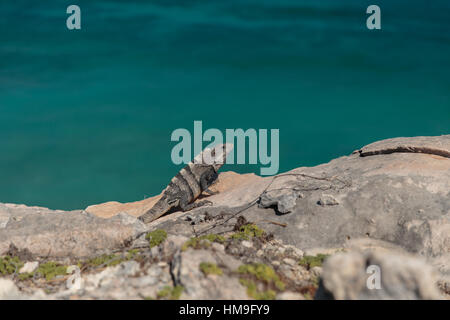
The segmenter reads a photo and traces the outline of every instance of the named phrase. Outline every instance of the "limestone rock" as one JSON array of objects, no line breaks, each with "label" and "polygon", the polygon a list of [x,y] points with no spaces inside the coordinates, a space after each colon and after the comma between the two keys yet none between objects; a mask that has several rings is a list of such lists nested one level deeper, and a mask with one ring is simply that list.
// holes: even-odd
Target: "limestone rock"
[{"label": "limestone rock", "polygon": [[21,298],[21,295],[19,291],[14,282],[8,279],[4,279],[0,278],[0,300],[16,300]]},{"label": "limestone rock", "polygon": [[338,205],[339,203],[332,195],[324,194],[322,194],[318,202],[319,205],[323,206],[327,206]]},{"label": "limestone rock", "polygon": [[38,268],[39,264],[39,262],[38,261],[34,261],[32,262],[26,262],[23,267],[18,271],[21,273],[30,273],[34,271]]},{"label": "limestone rock", "polygon": [[302,294],[295,292],[285,291],[287,292],[283,292],[277,295],[277,300],[305,300],[304,296]]},{"label": "limestone rock", "polygon": [[272,190],[264,192],[259,199],[259,203],[261,207],[266,208],[275,206],[277,211],[282,214],[286,214],[292,212],[296,204],[297,199],[303,195],[294,189],[289,189],[287,190]]},{"label": "limestone rock", "polygon": [[176,275],[178,283],[182,285],[185,289],[182,298],[185,299],[229,299],[248,300],[246,290],[239,282],[237,278],[224,275],[205,275],[200,269],[200,263],[204,262],[209,263],[214,263],[220,267],[221,263],[214,257],[210,250],[188,250],[181,253],[178,260],[179,266],[178,271]]},{"label": "limestone rock", "polygon": [[[327,259],[323,268],[321,286],[316,297],[321,299],[326,298],[332,298],[340,300],[347,299],[443,299],[437,287],[437,273],[423,259],[409,255],[400,255],[396,253],[384,253],[373,251],[363,253],[359,252],[342,253],[334,255]],[[376,272],[380,276],[379,287],[374,277]],[[374,267],[378,270],[368,268]]]},{"label": "limestone rock", "polygon": [[109,219],[102,219],[83,211],[75,211],[67,212],[42,208],[0,204],[0,215],[8,215],[9,221],[6,228],[0,229],[0,255],[5,255],[12,243],[19,250],[28,250],[32,255],[61,258],[68,257],[86,257],[102,253],[112,249],[120,248],[129,239],[146,230],[145,225],[134,217],[122,213]]},{"label": "limestone rock", "polygon": [[416,137],[404,138],[406,137],[388,139],[376,142],[368,145],[359,150],[358,150],[353,153],[358,153],[362,156],[367,156],[383,154],[388,154],[397,152],[410,153],[421,153],[432,154],[444,157],[450,158],[450,135],[442,135],[444,136],[428,137]]}]

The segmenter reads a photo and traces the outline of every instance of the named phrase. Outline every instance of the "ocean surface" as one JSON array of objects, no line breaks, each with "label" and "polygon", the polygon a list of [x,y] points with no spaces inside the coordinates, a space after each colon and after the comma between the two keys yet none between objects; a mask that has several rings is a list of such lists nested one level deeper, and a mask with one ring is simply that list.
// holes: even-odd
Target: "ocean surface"
[{"label": "ocean surface", "polygon": [[[2,0],[0,4],[0,201],[62,209],[77,209],[105,201],[136,201],[159,193],[181,167],[171,163],[170,152],[175,143],[170,141],[171,132],[179,127],[193,130],[193,120],[202,120],[204,128],[280,129],[280,172],[303,166],[313,166],[350,153],[361,146],[380,139],[402,136],[450,134],[450,0],[382,0],[373,1],[355,0],[240,0],[164,0],[150,1],[108,0],[46,1]],[[66,27],[66,9],[72,3],[81,7],[81,31],[69,31]],[[366,8],[371,4],[380,5],[382,30],[367,30],[366,25]],[[260,165],[226,165],[223,170],[259,173]]]}]

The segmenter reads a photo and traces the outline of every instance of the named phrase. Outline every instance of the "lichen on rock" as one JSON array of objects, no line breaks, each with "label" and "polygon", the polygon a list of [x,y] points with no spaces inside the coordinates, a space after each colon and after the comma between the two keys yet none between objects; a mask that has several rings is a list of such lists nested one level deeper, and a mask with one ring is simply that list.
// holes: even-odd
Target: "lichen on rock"
[{"label": "lichen on rock", "polygon": [[159,245],[166,240],[167,236],[167,232],[166,231],[161,229],[158,229],[148,233],[145,238],[149,241],[149,244],[150,248],[154,247]]},{"label": "lichen on rock", "polygon": [[200,270],[207,276],[208,275],[219,275],[219,276],[223,274],[223,272],[221,268],[217,266],[218,265],[213,263],[207,262],[201,262],[199,266]]}]

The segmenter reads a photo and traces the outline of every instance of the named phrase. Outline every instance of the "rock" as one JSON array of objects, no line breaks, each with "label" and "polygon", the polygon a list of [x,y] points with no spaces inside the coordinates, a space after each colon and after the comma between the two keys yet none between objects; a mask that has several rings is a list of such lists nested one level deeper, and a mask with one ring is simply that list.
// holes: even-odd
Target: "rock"
[{"label": "rock", "polygon": [[75,211],[67,212],[42,208],[0,204],[0,214],[9,216],[9,221],[6,228],[0,229],[0,255],[4,255],[8,252],[10,245],[14,245],[18,251],[28,250],[31,255],[60,258],[67,257],[76,258],[93,256],[121,247],[131,238],[143,232],[147,229],[145,225],[134,217],[121,213],[109,219],[102,219],[83,211]]},{"label": "rock", "polygon": [[5,212],[1,212],[0,210],[0,229],[6,228],[7,224],[9,221],[10,215]]},{"label": "rock", "polygon": [[285,258],[284,260],[283,258],[283,262],[288,265],[293,266],[298,264],[298,262],[297,262],[293,259],[289,258]]},{"label": "rock", "polygon": [[[437,280],[435,271],[423,259],[410,255],[400,255],[396,253],[369,251],[364,253],[360,252],[340,253],[330,257],[324,262],[321,285],[316,296],[317,299],[331,298],[340,300],[347,299],[442,299],[437,287]],[[380,274],[378,287],[377,285],[376,274]]]},{"label": "rock", "polygon": [[[238,213],[284,242],[304,250],[317,248],[330,249],[345,247],[348,241],[368,238],[390,243],[411,252],[431,257],[438,257],[449,252],[450,244],[450,159],[434,154],[393,152],[393,153],[361,157],[358,153],[336,159],[328,163],[309,168],[299,168],[273,178],[263,178],[255,182],[251,188],[239,189],[242,198],[247,193],[254,195],[254,191],[268,188],[266,193],[276,194],[276,190],[301,192],[303,196],[298,198],[292,212],[282,215],[270,208],[262,208],[249,203],[245,206],[235,207],[217,200],[213,207],[208,208],[208,213],[213,217],[217,217],[224,212],[231,215]],[[429,146],[434,145],[436,149],[443,150],[449,136],[420,138],[418,144],[427,142]],[[216,219],[214,229],[221,233],[227,228]],[[204,223],[204,227],[198,226],[195,231],[200,233],[204,230],[211,230],[211,224]],[[391,145],[391,141],[377,143],[377,149],[383,149],[384,144]],[[414,138],[410,138],[407,143],[414,144]],[[323,206],[317,206],[318,198]],[[232,224],[235,220],[230,220],[227,224]]]},{"label": "rock", "polygon": [[295,292],[288,291],[280,293],[277,296],[277,300],[305,300],[304,296],[302,294]]},{"label": "rock", "polygon": [[312,276],[316,277],[320,277],[323,271],[323,268],[318,266],[312,267],[310,271]]},{"label": "rock", "polygon": [[162,195],[151,197],[143,200],[129,203],[122,203],[114,201],[108,202],[101,204],[88,206],[85,211],[95,215],[99,217],[106,218],[110,218],[122,212],[137,217],[143,214],[148,210],[160,199]]},{"label": "rock", "polygon": [[72,266],[68,266],[66,272],[71,275],[66,281],[66,288],[72,292],[76,292],[84,287],[84,282],[81,276],[81,272],[79,267],[75,265],[70,265]]},{"label": "rock", "polygon": [[210,251],[204,250],[188,250],[180,254],[179,263],[178,281],[185,289],[181,297],[183,299],[233,299],[244,300],[248,299],[245,288],[240,284],[237,278],[224,275],[214,275],[206,276],[200,269],[200,263],[205,262],[214,263],[220,267],[220,263],[213,256]]},{"label": "rock", "polygon": [[329,206],[338,205],[339,203],[332,195],[324,194],[320,197],[320,198],[318,202],[319,205],[324,206]]},{"label": "rock", "polygon": [[14,282],[8,279],[4,279],[0,278],[0,300],[15,300],[22,299],[22,297],[17,287]]},{"label": "rock", "polygon": [[154,249],[159,254],[159,258],[162,259],[174,255],[182,246],[185,242],[189,240],[189,238],[183,236],[177,235],[169,235],[166,240],[162,243],[161,249],[160,253],[158,247],[151,248]]},{"label": "rock", "polygon": [[23,267],[19,270],[19,273],[30,273],[34,271],[38,268],[39,264],[39,262],[38,261],[34,261],[32,262],[26,262]]},{"label": "rock", "polygon": [[275,207],[277,212],[282,214],[286,214],[292,212],[296,204],[297,199],[303,195],[293,187],[293,188],[281,190],[275,189],[277,190],[272,190],[264,192],[260,197],[259,201],[259,205],[264,208]]},{"label": "rock", "polygon": [[217,251],[224,252],[225,248],[224,245],[223,245],[219,243],[214,242],[213,244],[212,242],[212,247]]},{"label": "rock", "polygon": [[401,240],[403,240],[405,244],[405,248],[412,252],[414,252],[431,257],[436,257],[441,255],[450,253],[450,214],[441,216],[441,218],[424,220],[422,219],[416,219],[405,222],[401,225],[403,230],[403,236]]},{"label": "rock", "polygon": [[40,289],[35,289],[33,293],[31,294],[22,293],[16,285],[12,280],[0,278],[0,301],[3,300],[35,300],[52,299],[52,297],[47,295]]},{"label": "rock", "polygon": [[444,136],[428,137],[395,138],[379,141],[368,145],[359,150],[353,152],[358,153],[362,156],[366,156],[386,154],[401,152],[406,153],[422,153],[435,155],[450,158],[450,135],[442,135]]},{"label": "rock", "polygon": [[241,245],[247,248],[251,248],[253,246],[252,242],[245,240],[241,242]]},{"label": "rock", "polygon": [[144,297],[156,297],[158,291],[166,286],[170,286],[172,282],[168,268],[162,268],[157,265],[150,266],[143,275],[140,275],[141,269],[138,262],[132,261],[128,261],[113,267],[109,267],[99,273],[89,275],[84,278],[84,287],[81,293],[83,298],[104,299],[141,299]]},{"label": "rock", "polygon": [[304,253],[302,250],[294,246],[290,245],[284,245],[286,253],[296,258],[297,259],[299,259],[303,257]]}]

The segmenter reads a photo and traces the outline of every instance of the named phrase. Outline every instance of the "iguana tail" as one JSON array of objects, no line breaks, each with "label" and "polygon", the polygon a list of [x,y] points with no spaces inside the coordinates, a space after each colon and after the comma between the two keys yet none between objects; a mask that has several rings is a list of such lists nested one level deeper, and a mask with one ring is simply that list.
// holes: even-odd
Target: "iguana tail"
[{"label": "iguana tail", "polygon": [[167,199],[164,195],[154,206],[143,214],[138,219],[147,224],[157,219],[169,211],[170,207],[167,203]]}]

